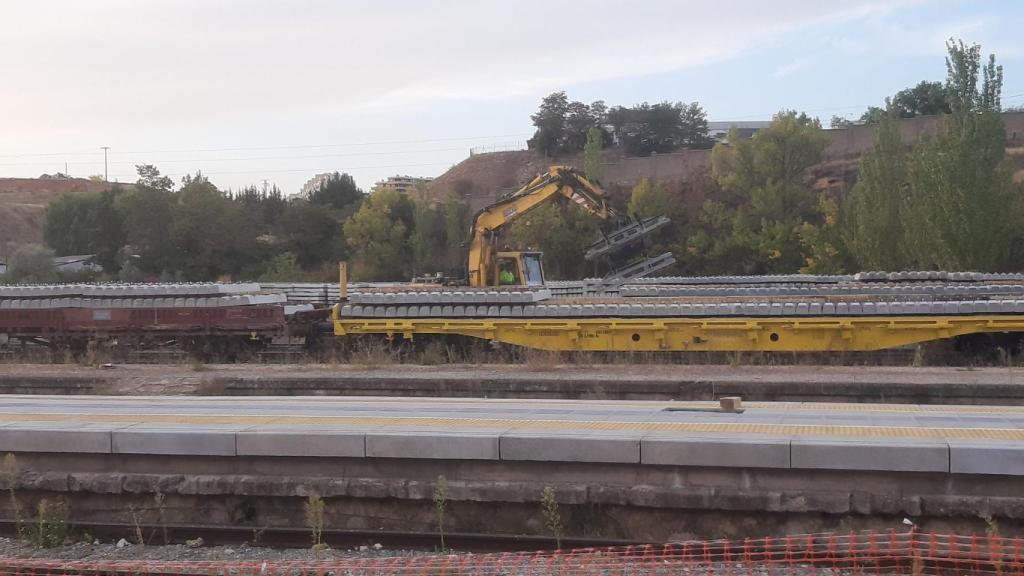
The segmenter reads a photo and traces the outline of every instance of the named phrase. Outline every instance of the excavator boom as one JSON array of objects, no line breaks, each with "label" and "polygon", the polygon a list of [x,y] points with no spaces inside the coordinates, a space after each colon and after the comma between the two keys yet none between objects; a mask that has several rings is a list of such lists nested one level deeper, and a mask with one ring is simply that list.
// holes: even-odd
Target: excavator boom
[{"label": "excavator boom", "polygon": [[[496,252],[499,234],[516,220],[538,207],[559,197],[563,197],[579,207],[603,220],[621,219],[608,204],[606,194],[599,186],[570,166],[552,166],[516,191],[483,208],[475,214],[469,233],[467,268],[469,286],[474,287],[496,286],[501,284],[536,285],[543,283],[543,275],[539,265],[540,253]],[[603,239],[593,245],[587,255],[588,259],[607,254],[623,246],[637,242],[644,236],[669,223],[667,218],[657,217],[630,223],[626,228],[604,235]],[[644,266],[631,265],[630,269],[648,269]],[[623,272],[615,272],[617,282]],[[663,254],[660,262],[668,261]]]}]

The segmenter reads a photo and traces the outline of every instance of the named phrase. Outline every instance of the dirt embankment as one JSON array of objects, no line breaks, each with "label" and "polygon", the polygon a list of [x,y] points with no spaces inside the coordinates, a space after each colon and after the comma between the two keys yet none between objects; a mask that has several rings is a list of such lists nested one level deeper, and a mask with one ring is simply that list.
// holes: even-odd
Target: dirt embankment
[{"label": "dirt embankment", "polygon": [[23,244],[43,243],[43,230],[46,206],[60,195],[67,193],[73,194],[99,192],[111,188],[111,183],[93,181],[85,179],[62,179],[0,178],[0,259],[4,259]]}]

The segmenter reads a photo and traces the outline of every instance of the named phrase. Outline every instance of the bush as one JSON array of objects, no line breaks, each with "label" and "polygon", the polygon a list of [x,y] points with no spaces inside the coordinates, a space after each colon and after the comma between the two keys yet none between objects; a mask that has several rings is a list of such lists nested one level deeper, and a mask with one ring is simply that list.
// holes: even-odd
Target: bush
[{"label": "bush", "polygon": [[54,261],[55,254],[53,250],[40,245],[32,244],[21,247],[13,253],[8,264],[8,268],[5,280],[16,283],[41,283],[54,282],[58,279]]}]

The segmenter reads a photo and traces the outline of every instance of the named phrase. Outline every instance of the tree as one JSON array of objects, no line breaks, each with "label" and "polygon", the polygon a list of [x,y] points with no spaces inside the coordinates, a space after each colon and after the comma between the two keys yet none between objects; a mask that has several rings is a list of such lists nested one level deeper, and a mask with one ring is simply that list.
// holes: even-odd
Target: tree
[{"label": "tree", "polygon": [[599,128],[595,127],[591,127],[587,134],[587,141],[584,147],[584,172],[587,178],[592,181],[599,181],[603,178],[602,153],[602,149],[604,144],[605,132]]},{"label": "tree", "polygon": [[54,261],[54,250],[37,244],[30,244],[22,247],[15,251],[9,259],[7,272],[4,279],[10,282],[33,284],[54,282],[58,279]]},{"label": "tree", "polygon": [[680,119],[678,140],[679,144],[687,148],[696,149],[709,148],[713,143],[708,134],[708,126],[706,113],[696,101],[686,105],[682,105],[680,109]]},{"label": "tree", "polygon": [[[861,270],[897,270],[908,264],[903,206],[909,184],[905,149],[900,139],[896,120],[888,114],[879,125],[874,147],[862,156],[860,163],[859,178],[848,200],[849,218],[848,244]],[[914,211],[914,206],[906,206],[908,210]]]},{"label": "tree", "polygon": [[[991,55],[986,66],[982,68],[980,46],[949,40],[948,46],[946,90],[952,112],[936,135],[925,139],[912,153],[909,168],[909,182],[904,207],[910,263],[917,267],[953,270],[1004,270],[1015,266],[1010,260],[1013,246],[1021,240],[1021,198],[1012,181],[1012,166],[1005,153],[1005,130],[999,114],[1002,78],[1002,71]],[[979,71],[983,77],[979,88]]]},{"label": "tree", "polygon": [[442,268],[444,264],[444,255],[446,243],[444,215],[428,201],[424,192],[420,190],[415,196],[413,202],[413,225],[409,239],[412,256],[412,273],[417,274],[427,274],[435,272],[446,272]]},{"label": "tree", "polygon": [[236,273],[257,260],[256,247],[256,232],[241,206],[222,193],[200,172],[194,176],[186,175],[182,180],[182,186],[172,210],[172,222],[170,237],[174,250],[171,268],[182,272],[185,278],[192,281],[212,279],[222,275]]},{"label": "tree", "polygon": [[534,136],[528,142],[528,147],[532,150],[536,150],[547,156],[554,156],[561,152],[562,142],[564,137],[566,116],[569,105],[565,91],[559,91],[551,94],[543,99],[539,111],[530,116],[536,129]]},{"label": "tree", "polygon": [[748,141],[731,136],[729,145],[717,144],[712,153],[712,173],[725,194],[723,202],[707,201],[702,215],[703,233],[695,236],[692,248],[694,253],[730,267],[731,271],[751,274],[785,272],[794,272],[804,266],[807,258],[800,234],[801,226],[810,221],[819,221],[821,217],[815,195],[803,185],[802,178],[807,168],[819,162],[828,140],[821,130],[820,123],[804,115],[789,111],[777,114],[770,126],[759,131]]},{"label": "tree", "polygon": [[312,204],[329,206],[349,213],[344,216],[349,216],[355,212],[366,194],[357,186],[352,176],[346,173],[341,174],[334,172],[309,194],[309,200]]},{"label": "tree", "polygon": [[278,223],[279,234],[283,248],[295,255],[298,264],[305,269],[312,269],[326,262],[333,262],[347,259],[349,252],[341,222],[327,210],[320,206],[314,205],[302,198],[293,198],[286,204]]},{"label": "tree", "polygon": [[669,152],[681,146],[692,148],[704,148],[710,145],[708,134],[706,115],[698,103],[688,104],[663,102],[652,105],[645,102],[628,109],[618,105],[607,112],[607,120],[612,126],[616,136],[630,155],[646,156],[654,152],[660,153]]},{"label": "tree", "polygon": [[884,108],[872,106],[861,116],[860,122],[870,124],[879,124],[889,113],[901,118],[912,118],[917,116],[947,114],[951,113],[949,98],[946,87],[940,82],[922,81],[915,86],[901,90],[892,97],[886,99]]},{"label": "tree", "polygon": [[914,87],[898,91],[889,104],[889,108],[900,117],[907,118],[924,115],[949,114],[951,111],[945,88],[941,82],[922,81]]},{"label": "tree", "polygon": [[344,225],[344,232],[352,251],[353,279],[373,281],[388,281],[407,280],[411,276],[410,267],[409,233],[413,226],[413,205],[406,196],[394,190],[378,189],[371,193],[362,204],[359,209]]},{"label": "tree", "polygon": [[161,191],[170,192],[173,187],[173,182],[168,176],[162,176],[158,168],[153,165],[136,165],[136,170],[139,177],[136,183],[140,186]]}]

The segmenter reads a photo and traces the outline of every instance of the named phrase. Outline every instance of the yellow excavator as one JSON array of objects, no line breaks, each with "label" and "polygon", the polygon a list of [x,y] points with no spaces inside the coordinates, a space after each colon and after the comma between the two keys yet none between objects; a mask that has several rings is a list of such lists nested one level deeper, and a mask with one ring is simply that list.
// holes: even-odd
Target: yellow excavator
[{"label": "yellow excavator", "polygon": [[[606,192],[571,166],[553,166],[522,187],[480,210],[474,216],[469,233],[467,267],[469,287],[524,286],[544,286],[542,254],[536,251],[499,251],[497,245],[501,232],[519,218],[545,203],[564,197],[581,208],[605,221],[617,221],[624,225],[593,243],[584,257],[589,260],[609,255],[623,247],[637,243],[645,236],[669,223],[669,219],[663,216],[643,219],[630,219],[622,217],[608,205]],[[670,252],[660,256],[631,263],[606,275],[603,280],[610,284],[644,275],[672,264],[674,260]]]}]

